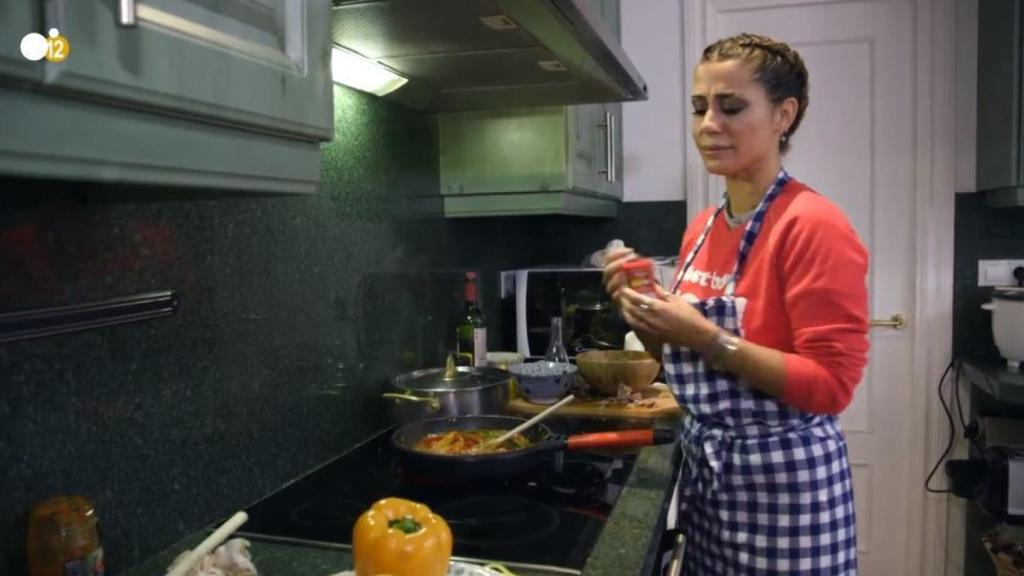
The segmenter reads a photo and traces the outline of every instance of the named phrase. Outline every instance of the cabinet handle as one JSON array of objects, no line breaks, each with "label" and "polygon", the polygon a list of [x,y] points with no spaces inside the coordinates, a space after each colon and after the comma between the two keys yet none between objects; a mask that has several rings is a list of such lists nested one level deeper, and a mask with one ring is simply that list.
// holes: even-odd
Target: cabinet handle
[{"label": "cabinet handle", "polygon": [[610,112],[606,111],[604,121],[596,126],[605,130],[606,136],[605,150],[606,156],[605,168],[596,171],[600,174],[604,174],[607,182],[614,182],[614,176],[613,153],[614,153],[613,144],[614,118]]},{"label": "cabinet handle", "polygon": [[609,168],[608,181],[614,183],[617,179],[616,147],[615,142],[616,124],[615,115],[607,112],[608,124],[608,164]]},{"label": "cabinet handle", "polygon": [[136,0],[118,0],[118,18],[117,25],[124,27],[134,27],[136,24]]}]

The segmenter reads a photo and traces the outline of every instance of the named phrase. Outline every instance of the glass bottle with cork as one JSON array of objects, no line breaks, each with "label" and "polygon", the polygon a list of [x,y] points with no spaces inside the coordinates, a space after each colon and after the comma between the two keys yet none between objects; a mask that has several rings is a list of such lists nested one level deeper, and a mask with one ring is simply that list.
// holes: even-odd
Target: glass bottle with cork
[{"label": "glass bottle with cork", "polygon": [[478,367],[486,367],[487,357],[487,331],[484,316],[478,304],[477,275],[471,271],[465,274],[464,293],[464,308],[457,329],[457,351],[461,354],[472,354],[472,365]]}]

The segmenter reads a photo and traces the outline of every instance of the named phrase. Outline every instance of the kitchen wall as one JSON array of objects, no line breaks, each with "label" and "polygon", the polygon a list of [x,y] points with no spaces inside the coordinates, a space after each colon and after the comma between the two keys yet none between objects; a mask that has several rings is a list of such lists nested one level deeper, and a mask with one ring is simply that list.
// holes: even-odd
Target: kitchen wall
[{"label": "kitchen wall", "polygon": [[336,93],[336,139],[324,152],[323,189],[314,196],[255,196],[137,187],[6,179],[0,185],[0,311],[91,301],[159,289],[175,289],[181,296],[180,312],[172,318],[0,346],[0,540],[10,559],[20,540],[11,521],[31,503],[58,494],[81,493],[96,501],[111,569],[116,572],[202,526],[229,514],[357,442],[382,425],[376,394],[386,366],[397,354],[396,331],[420,305],[409,293],[391,289],[396,279],[382,274],[400,269],[402,245],[389,209],[401,190],[436,189],[436,137],[431,121],[340,88]]},{"label": "kitchen wall", "polygon": [[954,354],[958,357],[969,359],[998,359],[998,353],[992,337],[990,314],[979,307],[990,298],[991,288],[978,287],[978,259],[1024,259],[1024,208],[993,208],[985,206],[983,193],[961,193],[956,195],[954,276]]},{"label": "kitchen wall", "polygon": [[625,50],[648,83],[649,100],[623,103],[623,126],[624,170],[631,176],[624,181],[624,198],[626,202],[653,201],[678,201],[684,199],[685,165],[685,148],[690,140],[688,111],[689,105],[685,100],[684,86],[691,81],[691,71],[684,70],[683,53],[682,13],[683,3],[678,0],[645,0],[641,2],[621,2],[621,39]]},{"label": "kitchen wall", "polygon": [[651,255],[674,255],[678,252],[686,215],[685,202],[629,202],[621,205],[619,217],[614,219],[596,219],[560,216],[543,216],[413,221],[402,232],[408,246],[417,246],[417,266],[426,269],[475,269],[481,273],[480,289],[482,304],[488,325],[490,350],[515,350],[515,340],[502,338],[504,320],[513,321],[500,317],[499,284],[499,271],[517,268],[550,265],[582,265],[584,257],[602,248],[613,238],[620,238],[641,253]]},{"label": "kitchen wall", "polygon": [[0,574],[18,574],[24,513],[30,504],[58,494],[80,493],[96,501],[110,570],[116,573],[194,531],[227,516],[386,426],[377,396],[390,374],[431,364],[430,356],[445,348],[461,303],[461,275],[467,268],[482,271],[485,311],[498,332],[497,270],[541,264],[572,263],[617,236],[646,253],[675,253],[686,215],[682,201],[627,203],[618,219],[597,220],[563,217],[492,218],[468,220],[406,219],[395,209],[409,197],[438,194],[436,131],[433,119],[354,91],[335,89],[336,141],[324,147],[323,188],[312,196],[263,196],[5,178],[0,182],[0,312],[91,301],[161,289],[177,290],[182,304],[175,317],[0,346]]}]

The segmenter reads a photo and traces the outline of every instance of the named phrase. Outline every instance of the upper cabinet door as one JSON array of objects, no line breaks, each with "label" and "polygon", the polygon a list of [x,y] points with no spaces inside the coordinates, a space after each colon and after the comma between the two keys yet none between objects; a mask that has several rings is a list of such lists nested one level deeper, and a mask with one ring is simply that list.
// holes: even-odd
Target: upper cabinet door
[{"label": "upper cabinet door", "polygon": [[571,139],[573,146],[571,157],[572,163],[572,188],[578,191],[583,191],[620,199],[623,195],[622,175],[622,158],[621,103],[580,105],[572,107],[574,112]]},{"label": "upper cabinet door", "polygon": [[570,156],[571,164],[572,188],[601,194],[609,165],[610,159],[605,123],[606,119],[605,108],[603,104],[574,105],[571,110],[570,142],[572,146]]},{"label": "upper cabinet door", "polygon": [[40,22],[38,5],[34,2],[23,0],[8,1],[0,1],[0,30],[5,40],[0,46],[0,76],[12,77],[26,80],[41,81],[43,66],[42,61],[29,61],[21,53],[21,41],[24,36],[30,33],[37,33],[45,35]]},{"label": "upper cabinet door", "polygon": [[624,192],[623,179],[622,175],[624,162],[622,120],[622,103],[611,103],[605,105],[606,117],[606,133],[609,150],[608,155],[610,160],[608,171],[604,173],[605,177],[602,181],[602,193],[609,196],[622,199]]},{"label": "upper cabinet door", "polygon": [[[72,51],[64,62],[45,64],[45,84],[110,105],[131,107],[309,140],[329,140],[333,134],[329,25],[331,0],[45,0],[45,29],[56,28],[67,38]],[[134,4],[136,19],[134,26],[119,26],[120,4]],[[21,1],[3,4],[29,4]]]},{"label": "upper cabinet door", "polygon": [[1022,101],[1021,79],[1022,75],[1022,28],[1024,24],[1024,3],[1020,0],[987,0],[979,4],[977,114],[977,186],[979,190],[986,190],[1021,186],[1022,166]]}]

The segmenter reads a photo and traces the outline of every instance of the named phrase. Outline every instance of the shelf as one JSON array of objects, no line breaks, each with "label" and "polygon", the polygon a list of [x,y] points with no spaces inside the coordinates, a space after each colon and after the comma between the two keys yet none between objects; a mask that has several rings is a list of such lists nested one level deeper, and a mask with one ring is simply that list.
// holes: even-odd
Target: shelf
[{"label": "shelf", "polygon": [[1024,374],[1010,371],[1004,363],[998,363],[994,361],[964,361],[962,364],[963,374],[974,386],[1001,402],[1014,405],[1024,406]]},{"label": "shelf", "polygon": [[94,302],[50,307],[39,309],[0,313],[0,344],[41,337],[82,331],[102,327],[118,325],[174,315],[179,307],[179,298],[175,291],[165,290]]}]

